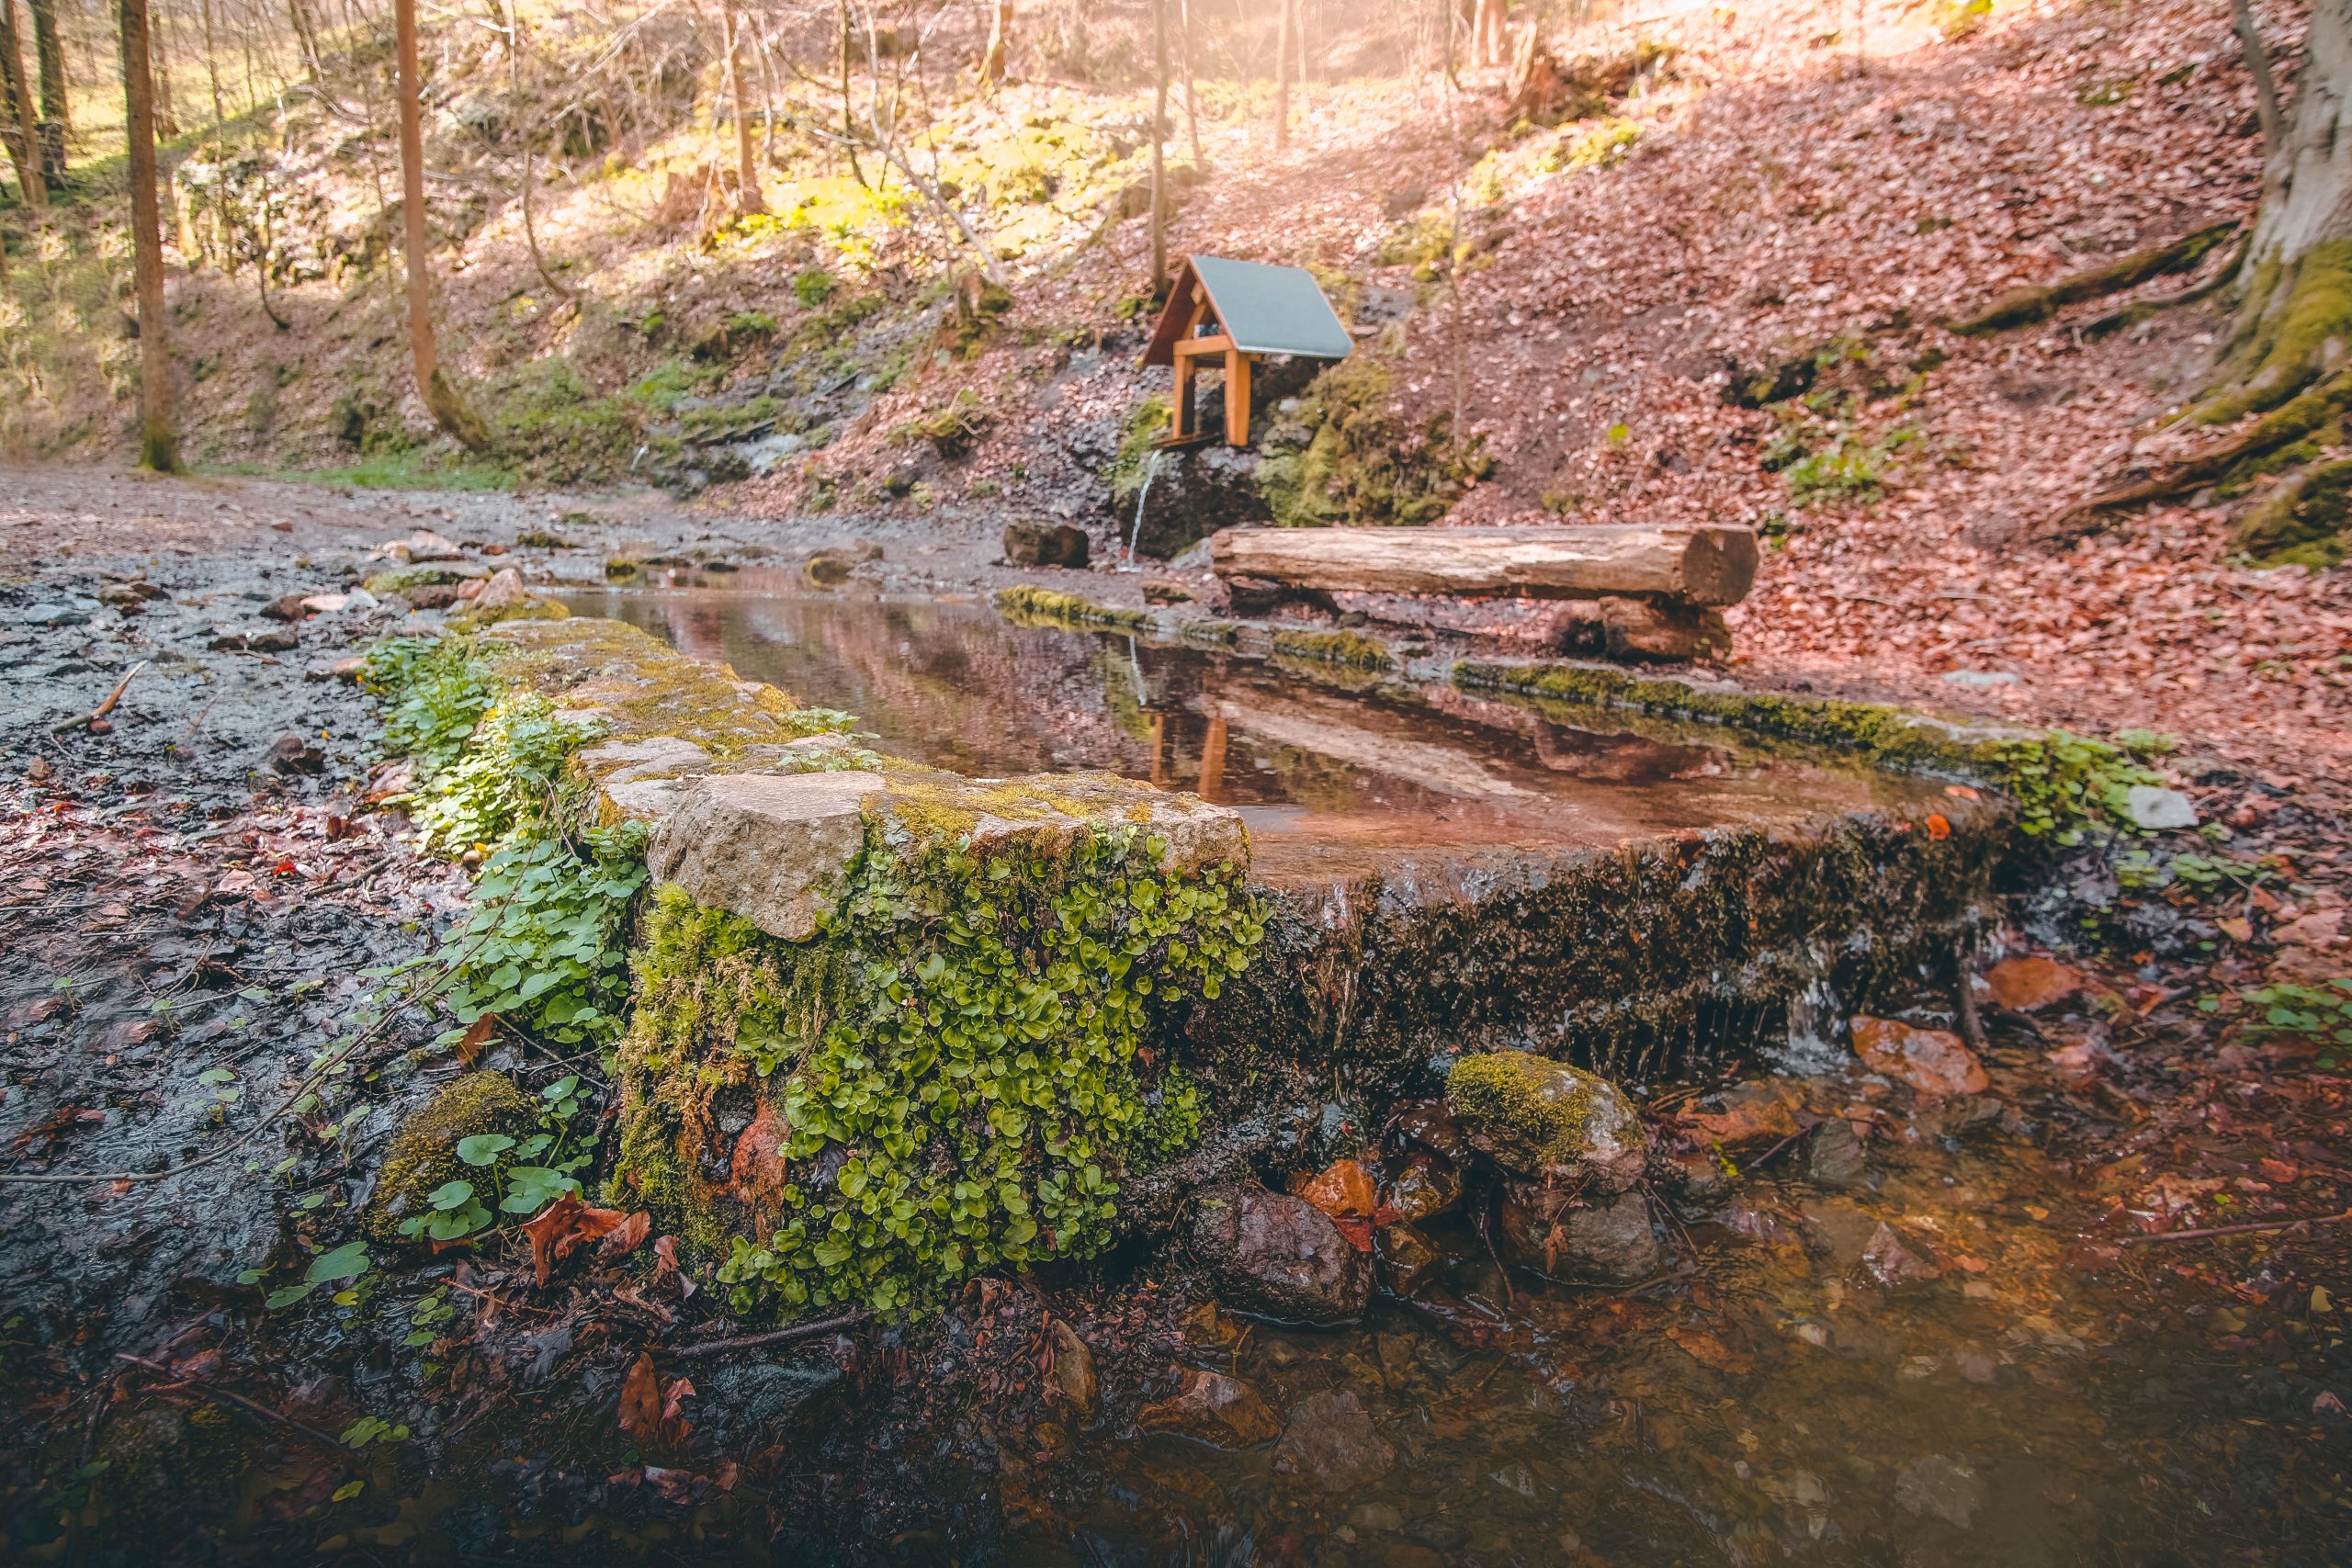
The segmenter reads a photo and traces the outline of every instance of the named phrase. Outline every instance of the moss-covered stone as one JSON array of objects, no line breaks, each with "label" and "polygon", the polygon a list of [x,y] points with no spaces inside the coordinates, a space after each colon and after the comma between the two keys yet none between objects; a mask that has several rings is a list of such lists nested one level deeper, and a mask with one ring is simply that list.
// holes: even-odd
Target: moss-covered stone
[{"label": "moss-covered stone", "polygon": [[1646,1160],[1646,1138],[1638,1111],[1620,1089],[1597,1074],[1526,1052],[1503,1051],[1464,1056],[1455,1063],[1446,1080],[1446,1105],[1474,1146],[1503,1168],[1523,1177],[1623,1191],[1640,1179]]},{"label": "moss-covered stone", "polygon": [[401,1244],[400,1222],[427,1211],[427,1196],[447,1182],[465,1176],[469,1168],[458,1158],[457,1145],[466,1137],[496,1133],[521,1140],[536,1127],[535,1103],[501,1073],[476,1070],[452,1080],[402,1122],[387,1147],[367,1213],[367,1228],[372,1240],[390,1245]]},{"label": "moss-covered stone", "polygon": [[994,597],[995,607],[1009,619],[1021,622],[1080,626],[1098,626],[1133,629],[1150,626],[1153,618],[1148,611],[1103,605],[1077,594],[1024,584],[1000,591]]},{"label": "moss-covered stone", "polygon": [[1368,355],[1359,355],[1326,371],[1314,381],[1295,414],[1276,423],[1264,437],[1257,483],[1275,523],[1286,526],[1428,524],[1444,516],[1470,483],[1492,467],[1476,436],[1457,440],[1447,413],[1436,414],[1415,430],[1395,412],[1389,369]]},{"label": "moss-covered stone", "polygon": [[363,586],[368,592],[379,595],[401,592],[420,587],[456,584],[468,579],[486,575],[481,569],[462,570],[448,565],[434,563],[417,563],[399,566],[366,578]]},{"label": "moss-covered stone", "polygon": [[1340,630],[1324,632],[1284,629],[1274,632],[1271,644],[1277,654],[1358,669],[1381,670],[1390,669],[1396,661],[1385,645],[1375,639],[1352,631]]}]

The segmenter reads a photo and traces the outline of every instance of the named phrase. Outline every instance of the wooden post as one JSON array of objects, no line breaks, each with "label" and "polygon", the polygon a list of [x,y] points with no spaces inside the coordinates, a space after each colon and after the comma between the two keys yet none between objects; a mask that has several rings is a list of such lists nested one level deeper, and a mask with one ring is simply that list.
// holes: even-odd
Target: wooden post
[{"label": "wooden post", "polygon": [[1250,361],[1249,355],[1236,348],[1228,349],[1225,356],[1226,375],[1226,433],[1228,445],[1245,448],[1249,443],[1250,402]]},{"label": "wooden post", "polygon": [[1193,434],[1193,361],[1190,355],[1177,355],[1173,365],[1174,383],[1170,410],[1170,438],[1179,442],[1187,439]]},{"label": "wooden post", "polygon": [[1227,722],[1220,714],[1209,717],[1203,748],[1200,781],[1197,792],[1205,802],[1217,803],[1224,793],[1224,776],[1228,741]]}]

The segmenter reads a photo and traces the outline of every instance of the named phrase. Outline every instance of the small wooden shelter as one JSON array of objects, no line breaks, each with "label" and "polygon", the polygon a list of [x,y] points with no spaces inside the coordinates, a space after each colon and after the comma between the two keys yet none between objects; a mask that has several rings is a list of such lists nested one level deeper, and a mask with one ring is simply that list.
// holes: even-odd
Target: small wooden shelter
[{"label": "small wooden shelter", "polygon": [[1312,275],[1304,268],[1191,255],[1179,268],[1144,356],[1144,366],[1174,367],[1171,429],[1161,446],[1184,445],[1211,438],[1196,429],[1193,403],[1193,378],[1203,359],[1219,359],[1225,373],[1226,441],[1243,447],[1249,443],[1251,363],[1258,355],[1273,355],[1337,361],[1350,355],[1353,342]]}]

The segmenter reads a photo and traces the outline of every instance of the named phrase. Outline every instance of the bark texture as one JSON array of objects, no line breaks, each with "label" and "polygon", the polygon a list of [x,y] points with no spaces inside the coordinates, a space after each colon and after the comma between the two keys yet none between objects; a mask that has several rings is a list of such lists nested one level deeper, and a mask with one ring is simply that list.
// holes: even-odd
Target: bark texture
[{"label": "bark texture", "polygon": [[1738,603],[1751,587],[1758,558],[1754,535],[1745,527],[1668,525],[1657,526],[1577,525],[1493,528],[1243,528],[1222,531],[1211,542],[1213,568],[1220,578],[1301,592],[1358,592],[1561,599],[1622,595],[1653,597],[1695,605],[1724,605]]},{"label": "bark texture", "polygon": [[10,124],[6,139],[27,207],[36,211],[47,209],[46,181],[42,172],[38,116],[25,66],[15,0],[0,0],[0,85],[8,100],[6,108]]},{"label": "bark texture", "polygon": [[432,316],[422,142],[421,77],[418,62],[418,35],[414,0],[395,0],[396,38],[407,311],[413,363],[421,396],[438,425],[471,452],[486,454],[491,446],[488,432],[439,366]]},{"label": "bark texture", "polygon": [[154,112],[147,0],[120,0],[120,49],[126,99],[126,130],[141,353],[141,458],[146,467],[161,473],[178,469],[167,311],[165,306],[154,137]]}]

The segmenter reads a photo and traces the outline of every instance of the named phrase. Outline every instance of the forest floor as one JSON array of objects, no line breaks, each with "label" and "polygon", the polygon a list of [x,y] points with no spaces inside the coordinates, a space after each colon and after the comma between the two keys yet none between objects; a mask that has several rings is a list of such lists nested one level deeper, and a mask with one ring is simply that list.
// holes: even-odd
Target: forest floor
[{"label": "forest floor", "polygon": [[[979,1289],[916,1331],[855,1325],[757,1354],[699,1351],[739,1332],[701,1268],[678,1277],[642,1246],[537,1278],[519,1235],[453,1260],[380,1258],[286,1301],[344,1247],[389,1129],[458,1066],[385,975],[462,907],[464,881],[368,806],[376,716],[334,667],[368,638],[439,619],[361,604],[283,622],[260,614],[289,594],[345,592],[374,546],[424,525],[541,579],[595,579],[608,551],[799,554],[867,536],[912,564],[894,586],[968,592],[997,577],[985,534],[951,544],[888,517],[745,529],[650,498],[350,495],[299,486],[42,472],[0,507],[6,825],[0,888],[11,910],[0,1134],[11,1176],[121,1175],[0,1189],[6,1402],[23,1415],[0,1461],[5,1540],[32,1561],[239,1562],[300,1551],[550,1561],[562,1529],[591,1529],[615,1561],[661,1554],[685,1531],[805,1561],[878,1561],[983,1542],[1024,1560],[1082,1562],[1186,1539],[1253,1542],[1236,1562],[1636,1562],[1729,1541],[1665,1496],[1710,1495],[1791,1546],[1826,1531],[1924,1562],[2021,1561],[2096,1542],[2241,1562],[2324,1562],[2352,1518],[2352,1361],[2338,1304],[2351,1289],[2352,1025],[2335,1015],[2281,1028],[2245,995],[2339,973],[2346,878],[2335,796],[2217,771],[2183,780],[2211,822],[2220,878],[2135,883],[2098,853],[2047,866],[2015,899],[2000,946],[2063,959],[2044,994],[1987,998],[1987,1093],[1943,1100],[1832,1069],[1710,1100],[1700,1084],[1657,1100],[1661,1136],[1695,1116],[1749,1150],[1736,1188],[1692,1204],[1670,1277],[1624,1295],[1510,1280],[1464,1225],[1438,1282],[1337,1333],[1239,1325],[1129,1258]],[[1267,1443],[1238,1452],[1176,1435],[1204,1371],[1247,1381],[1269,1404]],[[481,1058],[534,1089],[575,1070],[510,1042]],[[1772,1106],[1859,1139],[1781,1138]],[[104,730],[52,727],[93,709],[137,666]],[[1889,999],[1921,1023],[1948,1023],[1948,997]],[[316,1077],[322,1051],[358,1034],[348,1072]],[[555,529],[575,548],[518,543]]]}]

